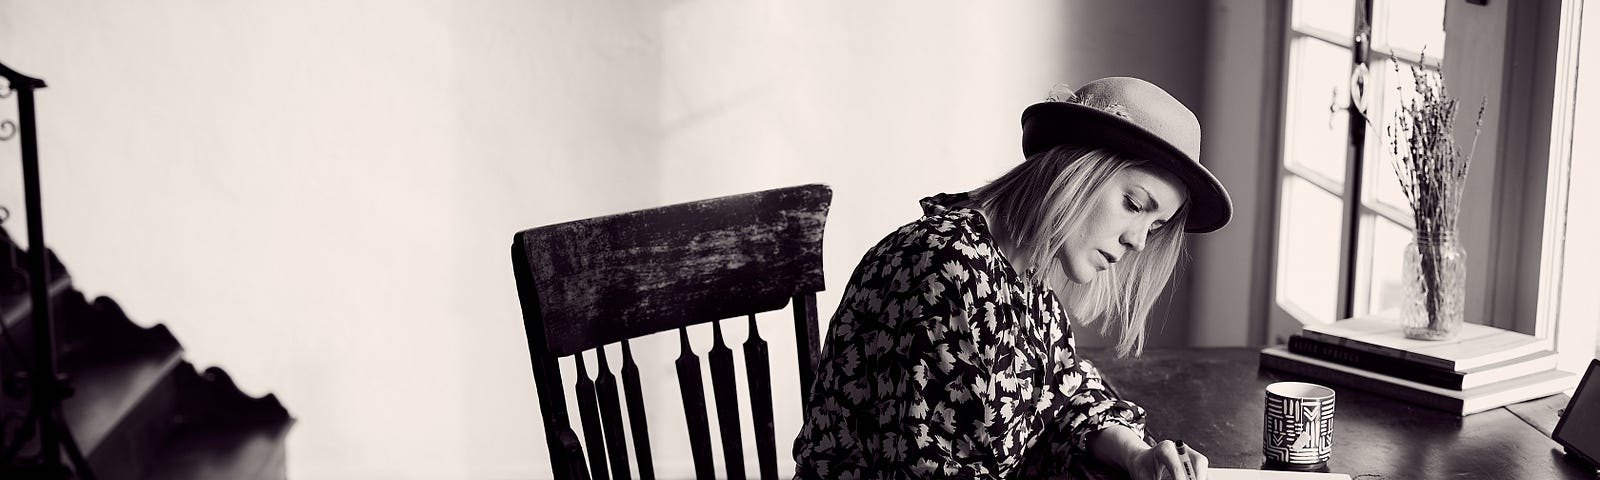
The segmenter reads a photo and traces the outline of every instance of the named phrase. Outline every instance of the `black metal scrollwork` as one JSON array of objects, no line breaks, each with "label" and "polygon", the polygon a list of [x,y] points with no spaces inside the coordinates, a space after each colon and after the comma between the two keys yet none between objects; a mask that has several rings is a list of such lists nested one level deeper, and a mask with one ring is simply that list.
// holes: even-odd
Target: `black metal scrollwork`
[{"label": "black metal scrollwork", "polygon": [[[4,141],[9,140],[14,137],[17,132],[16,124],[9,120],[0,121],[0,141]],[[10,97],[14,90],[9,84],[5,87],[0,89],[0,99],[5,99]]]}]

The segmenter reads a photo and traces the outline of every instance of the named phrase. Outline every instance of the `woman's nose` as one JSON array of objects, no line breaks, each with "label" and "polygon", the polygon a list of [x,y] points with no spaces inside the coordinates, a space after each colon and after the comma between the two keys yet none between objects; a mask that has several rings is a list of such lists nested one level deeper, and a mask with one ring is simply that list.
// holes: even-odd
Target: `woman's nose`
[{"label": "woman's nose", "polygon": [[1143,228],[1139,225],[1136,225],[1124,232],[1120,242],[1133,251],[1138,252],[1143,250],[1146,243],[1148,230]]}]

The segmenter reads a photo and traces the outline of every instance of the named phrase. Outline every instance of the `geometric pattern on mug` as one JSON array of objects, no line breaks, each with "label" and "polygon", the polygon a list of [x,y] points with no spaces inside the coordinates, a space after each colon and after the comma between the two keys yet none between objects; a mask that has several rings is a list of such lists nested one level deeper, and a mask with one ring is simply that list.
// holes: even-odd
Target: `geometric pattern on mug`
[{"label": "geometric pattern on mug", "polygon": [[1262,451],[1266,458],[1282,463],[1307,464],[1326,462],[1331,457],[1332,423],[1335,402],[1297,399],[1268,395],[1264,420],[1265,440]]}]

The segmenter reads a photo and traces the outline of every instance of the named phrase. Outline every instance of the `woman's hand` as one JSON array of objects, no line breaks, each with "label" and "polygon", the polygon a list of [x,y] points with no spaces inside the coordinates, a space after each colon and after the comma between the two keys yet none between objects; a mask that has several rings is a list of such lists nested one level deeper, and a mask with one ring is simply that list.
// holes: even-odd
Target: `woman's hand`
[{"label": "woman's hand", "polygon": [[1188,464],[1192,470],[1192,478],[1186,476],[1183,464],[1184,458],[1179,453],[1173,440],[1165,440],[1152,447],[1147,448],[1134,454],[1125,464],[1130,478],[1136,480],[1153,480],[1164,479],[1187,480],[1207,480],[1208,459],[1193,448],[1186,448]]},{"label": "woman's hand", "polygon": [[1122,468],[1134,480],[1207,480],[1208,458],[1191,448],[1186,448],[1190,465],[1193,469],[1193,479],[1186,478],[1176,444],[1169,439],[1151,447],[1133,430],[1121,425],[1112,425],[1090,436],[1088,446],[1091,454],[1102,462]]}]

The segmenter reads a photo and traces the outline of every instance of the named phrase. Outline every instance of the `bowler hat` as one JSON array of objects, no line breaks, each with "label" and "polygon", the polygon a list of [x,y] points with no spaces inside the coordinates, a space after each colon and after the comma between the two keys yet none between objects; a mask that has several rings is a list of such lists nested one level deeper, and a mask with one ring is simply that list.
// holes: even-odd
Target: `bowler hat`
[{"label": "bowler hat", "polygon": [[1189,191],[1188,219],[1184,228],[1188,233],[1207,233],[1221,228],[1230,220],[1232,213],[1231,199],[1223,186],[1199,161],[1201,134],[1199,122],[1190,110],[1160,87],[1140,79],[1129,77],[1112,77],[1091,81],[1074,91],[1065,85],[1058,85],[1048,100],[1026,108],[1022,116],[1024,154],[1029,157],[1063,144],[1110,149],[1165,168],[1181,180]]}]

